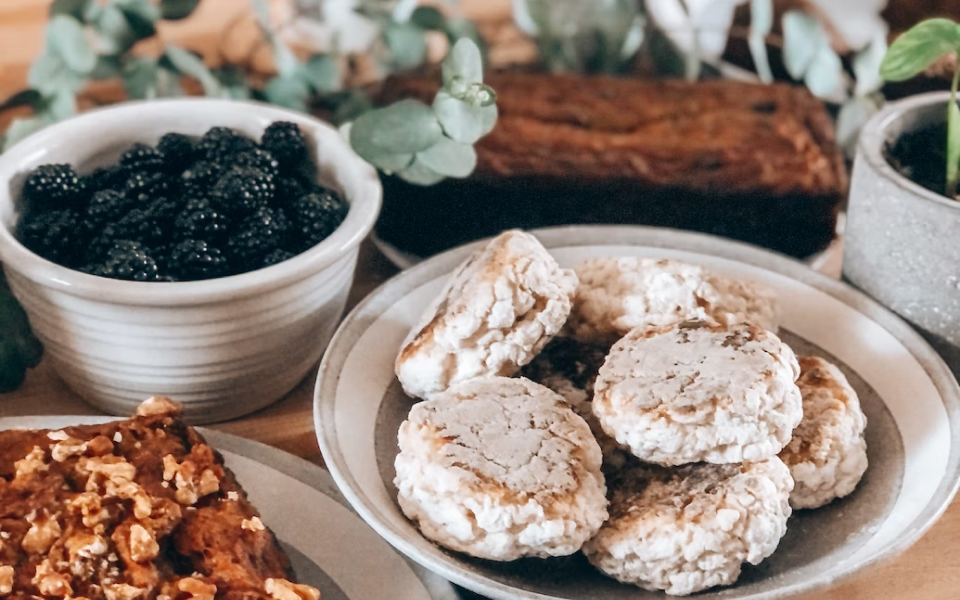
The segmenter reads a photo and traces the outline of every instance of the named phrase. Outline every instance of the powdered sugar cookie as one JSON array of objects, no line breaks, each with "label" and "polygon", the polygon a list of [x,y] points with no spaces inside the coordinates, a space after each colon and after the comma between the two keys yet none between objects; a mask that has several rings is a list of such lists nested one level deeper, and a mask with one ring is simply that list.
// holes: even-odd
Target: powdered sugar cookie
[{"label": "powdered sugar cookie", "polygon": [[741,324],[728,327],[702,321],[692,321],[659,330],[636,328],[615,344],[600,371],[595,386],[593,410],[604,430],[642,460],[667,465],[676,465],[694,462],[726,463],[759,460],[775,455],[790,441],[792,431],[802,417],[801,395],[794,382],[799,374],[799,366],[791,349],[774,334],[753,325]]},{"label": "powdered sugar cookie", "polygon": [[774,552],[784,534],[791,511],[788,500],[793,484],[788,468],[775,456],[759,462],[723,465],[700,464],[668,469],[651,465],[639,465],[621,471],[610,480],[610,518],[583,549],[590,562],[604,573],[622,582],[675,595],[686,595],[715,586],[733,584],[739,576],[743,562],[757,564]]},{"label": "powdered sugar cookie", "polygon": [[578,278],[572,271],[562,269],[534,236],[518,231],[509,231],[500,235],[474,254],[453,273],[443,291],[427,309],[404,343],[396,361],[396,372],[405,392],[412,396],[428,398],[455,383],[475,377],[512,375],[532,358],[562,327],[569,313]]},{"label": "powdered sugar cookie", "polygon": [[604,477],[600,471],[601,452],[587,425],[557,394],[529,380],[493,377],[458,383],[431,400],[414,405],[398,436],[400,451],[395,460],[398,500],[403,513],[417,524],[424,536],[447,548],[490,560],[507,561],[527,556],[546,557],[573,554],[593,535],[607,518]]},{"label": "powdered sugar cookie", "polygon": [[570,405],[572,409],[587,422],[602,451],[603,457],[603,470],[608,473],[622,467],[629,456],[629,452],[604,432],[592,410],[593,389],[595,381],[609,349],[605,346],[582,341],[568,337],[556,337],[527,365],[521,369],[521,374],[561,395]]},{"label": "powdered sugar cookie", "polygon": [[779,455],[790,469],[796,484],[789,501],[794,508],[817,508],[852,492],[862,477],[868,465],[864,434],[866,418],[861,409],[857,394],[837,367],[818,357],[799,358],[801,373],[797,383],[803,398],[803,417],[790,442]]}]

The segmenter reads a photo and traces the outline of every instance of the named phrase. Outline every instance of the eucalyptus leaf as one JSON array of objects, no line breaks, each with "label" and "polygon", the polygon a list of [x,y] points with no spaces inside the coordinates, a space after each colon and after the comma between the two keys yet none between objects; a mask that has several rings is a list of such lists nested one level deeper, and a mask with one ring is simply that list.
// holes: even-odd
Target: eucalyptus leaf
[{"label": "eucalyptus leaf", "polygon": [[115,6],[107,4],[99,14],[93,24],[95,29],[99,35],[100,43],[100,53],[108,55],[119,55],[124,53],[132,47],[138,39],[138,35],[133,29],[123,12]]},{"label": "eucalyptus leaf", "polygon": [[837,55],[828,45],[824,44],[819,47],[813,61],[809,65],[804,76],[804,83],[813,95],[823,99],[831,99],[844,92],[842,63]]},{"label": "eucalyptus leaf", "polygon": [[435,7],[431,6],[418,6],[413,12],[410,18],[411,23],[424,30],[443,31],[445,27],[446,20],[442,12]]},{"label": "eucalyptus leaf", "polygon": [[97,62],[94,68],[88,75],[90,79],[95,80],[110,79],[121,75],[122,67],[122,62],[120,56],[114,55],[98,55]]},{"label": "eucalyptus leaf", "polygon": [[876,113],[879,108],[878,104],[866,96],[861,96],[850,99],[841,106],[836,120],[836,134],[837,140],[847,157],[852,159],[855,154],[860,132],[871,116]]},{"label": "eucalyptus leaf", "polygon": [[434,111],[447,136],[453,140],[465,144],[472,144],[491,131],[496,123],[497,113],[497,105],[477,106],[470,104],[441,91],[437,95],[433,104]]},{"label": "eucalyptus leaf", "polygon": [[773,21],[773,11],[772,0],[751,0],[750,9],[751,24],[748,39],[748,46],[758,75],[762,82],[770,83],[774,80],[766,49],[766,38],[772,29]]},{"label": "eucalyptus leaf", "polygon": [[222,91],[218,81],[211,73],[204,64],[201,58],[181,48],[169,44],[166,48],[164,55],[174,66],[178,72],[192,77],[198,80],[203,88],[205,95],[214,97],[220,96]]},{"label": "eucalyptus leaf", "polygon": [[344,92],[344,94],[336,99],[336,107],[332,119],[335,124],[343,124],[356,119],[362,114],[371,110],[374,108],[373,103],[367,95],[359,90],[354,89]]},{"label": "eucalyptus leaf", "polygon": [[53,94],[64,89],[75,92],[81,89],[85,83],[83,75],[72,71],[58,54],[46,52],[33,62],[28,73],[28,85],[46,95]]},{"label": "eucalyptus leaf", "polygon": [[122,77],[125,90],[129,99],[152,99],[158,96],[157,85],[158,65],[155,59],[145,56],[135,56],[129,58],[125,63],[122,70]]},{"label": "eucalyptus leaf", "polygon": [[170,20],[180,20],[190,16],[199,4],[201,0],[161,0],[160,5],[160,14],[163,19]]},{"label": "eucalyptus leaf", "polygon": [[390,62],[393,67],[400,70],[410,69],[418,66],[423,63],[426,57],[427,49],[423,30],[413,24],[391,22],[384,28],[383,35],[384,42],[390,53]]},{"label": "eucalyptus leaf", "polygon": [[63,90],[46,98],[46,102],[38,115],[41,120],[51,123],[63,120],[76,114],[77,113],[76,100],[74,93],[67,90]]},{"label": "eucalyptus leaf", "polygon": [[948,19],[937,18],[924,21],[916,25],[893,41],[880,64],[880,75],[884,80],[896,82],[910,79],[928,68],[935,60],[948,53],[960,51],[960,25]]},{"label": "eucalyptus leaf", "polygon": [[251,92],[243,73],[235,67],[230,66],[226,66],[211,70],[214,77],[216,77],[223,91],[223,97],[236,100],[243,100],[251,98]]},{"label": "eucalyptus leaf", "polygon": [[488,64],[488,47],[479,30],[473,22],[464,18],[447,18],[444,24],[443,31],[451,45],[463,38],[471,40],[478,48],[484,65]]},{"label": "eucalyptus leaf", "polygon": [[160,12],[158,7],[149,0],[113,0],[113,2],[121,11],[128,22],[132,30],[138,39],[144,39],[152,37],[156,34],[155,24],[160,19]]},{"label": "eucalyptus leaf", "polygon": [[436,144],[424,151],[417,153],[416,158],[417,162],[437,173],[449,177],[462,178],[470,175],[476,167],[477,155],[472,145],[459,143],[443,136]]},{"label": "eucalyptus leaf", "polygon": [[808,69],[817,57],[818,51],[823,44],[824,34],[820,22],[814,17],[802,11],[794,10],[785,13],[782,18],[783,38],[783,58],[784,66],[792,78],[802,80]]},{"label": "eucalyptus leaf", "polygon": [[316,54],[300,65],[298,71],[300,75],[317,94],[326,94],[340,90],[342,86],[340,67],[335,58],[326,54]]},{"label": "eucalyptus leaf", "polygon": [[91,5],[96,5],[96,0],[54,0],[50,7],[50,15],[66,15],[74,18],[84,23],[91,10]]},{"label": "eucalyptus leaf", "polygon": [[62,14],[57,14],[52,17],[47,26],[46,35],[47,52],[58,55],[71,70],[78,73],[88,73],[93,70],[96,64],[97,57],[86,36],[83,25],[76,18]]},{"label": "eucalyptus leaf", "polygon": [[34,89],[26,89],[12,95],[0,104],[0,111],[4,111],[13,108],[24,106],[29,106],[35,109],[41,105],[43,101],[43,97],[41,93]]},{"label": "eucalyptus leaf", "polygon": [[310,89],[306,82],[295,76],[277,76],[268,81],[263,90],[264,95],[270,103],[302,112],[306,112]]},{"label": "eucalyptus leaf", "polygon": [[294,76],[299,68],[299,62],[293,53],[278,37],[274,32],[270,18],[270,10],[267,0],[251,0],[261,32],[271,49],[272,54],[277,72],[282,77]]},{"label": "eucalyptus leaf", "polygon": [[479,49],[474,42],[466,38],[462,38],[452,46],[442,63],[442,76],[443,86],[456,91],[460,87],[464,87],[474,83],[482,83],[483,73],[483,64]]},{"label": "eucalyptus leaf", "polygon": [[2,141],[2,149],[5,151],[21,140],[44,128],[48,124],[37,118],[31,118],[27,119],[14,119],[7,129]]},{"label": "eucalyptus leaf", "polygon": [[164,56],[158,62],[159,68],[156,75],[156,84],[157,96],[162,98],[169,97],[177,97],[185,94],[180,84],[180,75],[176,70],[169,68],[164,64],[168,62]]},{"label": "eucalyptus leaf", "polygon": [[375,154],[368,157],[364,157],[369,163],[388,174],[397,173],[411,166],[415,158],[415,154]]},{"label": "eucalyptus leaf", "polygon": [[433,109],[417,100],[405,99],[383,108],[376,109],[363,114],[353,123],[350,140],[352,148],[362,157],[376,157],[385,154],[409,154],[425,150],[435,144],[444,135]]},{"label": "eucalyptus leaf", "polygon": [[418,159],[415,159],[413,163],[404,170],[397,172],[398,176],[406,181],[417,185],[428,186],[433,185],[443,180],[445,177],[426,166]]},{"label": "eucalyptus leaf", "polygon": [[852,61],[852,68],[856,81],[854,95],[859,96],[864,96],[880,89],[883,84],[883,79],[880,75],[880,67],[887,49],[886,38],[885,34],[879,34],[864,48],[855,55]]}]

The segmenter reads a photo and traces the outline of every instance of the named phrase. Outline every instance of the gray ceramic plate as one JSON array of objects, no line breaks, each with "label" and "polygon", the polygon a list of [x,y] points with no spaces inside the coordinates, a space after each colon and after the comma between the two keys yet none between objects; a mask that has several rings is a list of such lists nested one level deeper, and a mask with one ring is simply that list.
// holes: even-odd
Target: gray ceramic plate
[{"label": "gray ceramic plate", "polygon": [[[830,583],[908,548],[940,516],[957,489],[960,465],[960,389],[940,359],[918,335],[894,315],[845,284],[823,277],[797,262],[749,246],[703,235],[639,227],[574,227],[534,231],[560,263],[567,267],[587,257],[625,255],[676,258],[706,265],[715,271],[763,282],[779,293],[783,314],[782,336],[800,354],[818,354],[838,364],[858,391],[869,422],[866,434],[870,466],[858,489],[848,497],[818,511],[797,511],[777,551],[757,567],[747,567],[736,585],[703,593],[704,598],[780,598]],[[316,391],[315,419],[319,442],[332,475],[356,511],[390,543],[424,566],[474,591],[499,599],[636,599],[662,597],[603,577],[580,557],[498,563],[476,560],[440,548],[423,538],[399,510],[392,481],[397,429],[411,405],[394,377],[393,364],[399,345],[429,300],[438,293],[447,275],[469,254],[470,247],[444,253],[399,275],[371,295],[343,323],[320,368]]]},{"label": "gray ceramic plate", "polygon": [[[351,510],[326,471],[306,461],[265,445],[211,430],[201,430],[208,442],[223,454],[227,465],[235,474],[265,522],[275,533],[289,556],[299,581],[310,584],[321,590],[323,600],[382,600],[386,598],[417,600],[456,600],[457,596],[452,586],[442,578],[405,559],[386,544]],[[64,417],[22,417],[0,418],[0,429],[58,429],[66,426],[106,422],[110,418],[68,416]]]}]

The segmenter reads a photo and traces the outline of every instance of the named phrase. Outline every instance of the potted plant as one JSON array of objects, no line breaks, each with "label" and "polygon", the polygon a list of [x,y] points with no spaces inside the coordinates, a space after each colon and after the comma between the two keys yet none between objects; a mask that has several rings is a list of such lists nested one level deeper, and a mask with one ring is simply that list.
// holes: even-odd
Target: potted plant
[{"label": "potted plant", "polygon": [[960,48],[960,25],[947,19],[931,19],[917,25],[894,41],[881,64],[880,76],[895,82],[909,79],[930,68],[936,61],[952,61],[954,72],[951,91],[917,95],[886,106],[867,123],[862,132],[853,171],[844,254],[844,277],[912,323],[937,347],[955,373],[960,373],[960,245],[956,241],[960,231],[960,208],[957,185],[960,156],[960,112],[956,100],[960,68],[956,65]]}]

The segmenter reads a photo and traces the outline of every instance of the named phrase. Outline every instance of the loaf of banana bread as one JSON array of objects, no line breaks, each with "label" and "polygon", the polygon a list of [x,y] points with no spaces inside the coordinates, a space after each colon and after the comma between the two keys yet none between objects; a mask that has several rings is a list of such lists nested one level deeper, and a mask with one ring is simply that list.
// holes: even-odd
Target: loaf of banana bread
[{"label": "loaf of banana bread", "polygon": [[[835,140],[832,122],[823,105],[803,88],[781,84],[763,85],[724,80],[688,82],[510,72],[488,74],[487,81],[498,93],[499,120],[494,130],[477,143],[478,165],[473,176],[424,188],[386,176],[384,208],[376,231],[381,238],[403,250],[423,256],[512,227],[528,228],[578,223],[643,224],[702,231],[746,241],[802,257],[824,248],[834,236],[837,214],[847,186],[846,166]],[[437,77],[407,74],[386,81],[378,98],[382,104],[410,96],[429,102],[437,90]]]},{"label": "loaf of banana bread", "polygon": [[133,419],[91,426],[70,427],[54,431],[0,431],[0,597],[8,599],[52,598],[102,600],[317,600],[320,592],[308,586],[296,584],[286,555],[217,453],[197,433],[178,418],[179,407],[165,398],[155,398],[143,404]]}]

